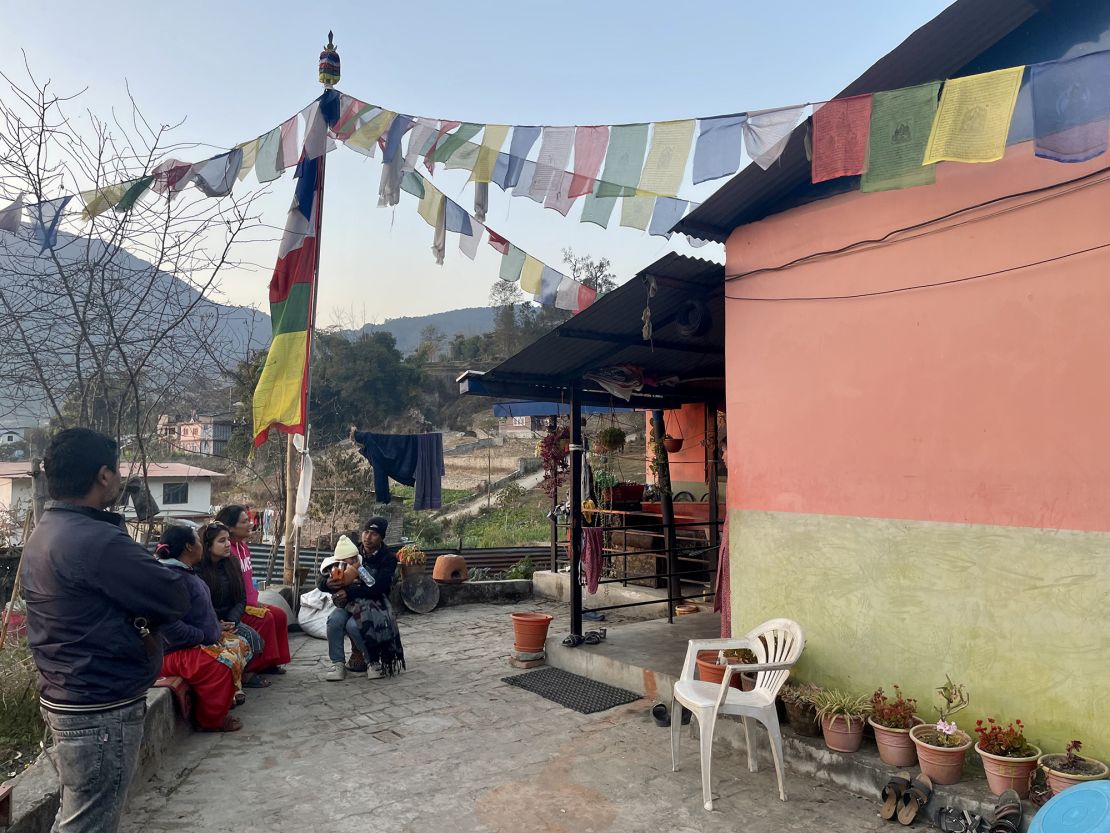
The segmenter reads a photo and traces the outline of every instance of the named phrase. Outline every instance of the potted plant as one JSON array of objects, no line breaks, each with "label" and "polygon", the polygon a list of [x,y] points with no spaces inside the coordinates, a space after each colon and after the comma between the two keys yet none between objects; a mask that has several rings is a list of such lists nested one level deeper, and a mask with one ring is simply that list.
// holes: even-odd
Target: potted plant
[{"label": "potted plant", "polygon": [[597,443],[607,451],[612,452],[619,452],[624,450],[626,439],[626,434],[624,430],[617,426],[609,426],[601,430],[597,436]]},{"label": "potted plant", "polygon": [[972,743],[971,737],[957,727],[951,717],[969,704],[969,697],[963,685],[955,683],[946,674],[946,683],[936,690],[943,705],[934,707],[940,716],[936,724],[920,724],[909,729],[909,735],[915,746],[921,770],[936,784],[948,785],[957,783],[961,777],[966,754]]},{"label": "potted plant", "polygon": [[975,730],[978,737],[975,748],[982,760],[989,787],[996,796],[1012,788],[1023,798],[1028,796],[1030,776],[1036,768],[1041,752],[1040,748],[1028,742],[1024,735],[1025,726],[1020,719],[1007,724],[1005,728],[991,716],[985,720],[977,720]]},{"label": "potted plant", "polygon": [[822,732],[826,746],[833,751],[854,753],[860,748],[866,718],[870,711],[870,700],[867,696],[855,695],[834,689],[820,690],[812,696],[812,700],[821,723]]},{"label": "potted plant", "polygon": [[[723,680],[726,666],[730,664],[756,664],[758,660],[750,649],[742,648],[719,651],[699,651],[696,658],[699,679],[705,682],[718,684]],[[734,673],[730,681],[730,686],[743,690],[751,690],[754,686],[754,679],[746,675]]]},{"label": "potted plant", "polygon": [[1108,768],[1106,764],[1098,760],[1077,754],[1082,747],[1081,740],[1072,740],[1067,745],[1064,753],[1043,754],[1037,762],[1044,772],[1049,786],[1054,795],[1076,784],[1084,782],[1105,779],[1108,774]]},{"label": "potted plant", "polygon": [[403,579],[422,574],[425,568],[427,557],[426,553],[414,544],[408,544],[400,549],[397,554]]},{"label": "potted plant", "polygon": [[594,484],[603,506],[610,506],[612,502],[612,488],[618,483],[618,479],[614,473],[604,469],[602,469],[594,472]]},{"label": "potted plant", "polygon": [[683,438],[675,438],[666,433],[663,439],[663,446],[668,453],[677,453],[683,448]]},{"label": "potted plant", "polygon": [[821,735],[821,728],[812,699],[820,690],[817,686],[811,683],[798,683],[788,679],[781,689],[779,695],[783,702],[786,714],[787,722],[798,734],[808,737],[817,737]]},{"label": "potted plant", "polygon": [[894,699],[889,699],[882,688],[877,689],[871,697],[871,713],[867,721],[873,728],[880,757],[887,764],[901,768],[913,766],[917,761],[917,754],[913,743],[909,737],[909,730],[914,726],[923,722],[916,714],[917,704],[915,698],[905,698],[898,685],[893,685]]}]

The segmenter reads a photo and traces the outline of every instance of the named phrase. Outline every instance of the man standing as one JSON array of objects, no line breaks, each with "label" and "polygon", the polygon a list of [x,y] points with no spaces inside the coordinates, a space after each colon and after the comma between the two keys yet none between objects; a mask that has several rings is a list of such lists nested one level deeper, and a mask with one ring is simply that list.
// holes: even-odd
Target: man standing
[{"label": "man standing", "polygon": [[162,641],[152,632],[158,625],[179,619],[189,607],[188,591],[179,574],[161,565],[125,533],[121,516],[107,511],[123,493],[117,442],[92,430],[77,428],[62,431],[53,437],[43,459],[50,500],[24,551],[20,576],[27,609],[27,640],[38,670],[40,705],[55,742],[51,751],[62,785],[61,805],[52,833],[112,833],[117,830],[129,785],[136,767],[146,708],[146,692],[161,671]]}]

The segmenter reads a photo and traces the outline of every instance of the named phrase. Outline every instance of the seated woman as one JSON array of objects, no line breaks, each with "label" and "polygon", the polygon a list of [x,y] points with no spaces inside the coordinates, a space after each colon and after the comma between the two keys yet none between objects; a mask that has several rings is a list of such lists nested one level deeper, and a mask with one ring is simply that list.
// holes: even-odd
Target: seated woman
[{"label": "seated woman", "polygon": [[216,514],[216,521],[229,528],[231,538],[230,550],[241,570],[241,578],[245,593],[245,609],[241,621],[262,635],[265,647],[261,656],[256,656],[252,670],[268,674],[284,674],[286,670],[282,666],[289,663],[291,658],[288,642],[288,620],[284,611],[276,606],[260,604],[257,589],[254,584],[248,543],[252,528],[252,522],[249,514],[242,505],[227,505]]},{"label": "seated woman", "polygon": [[[349,636],[355,650],[365,657],[366,649],[358,623],[346,609],[348,600],[346,591],[357,579],[357,569],[362,560],[359,549],[350,537],[344,535],[338,540],[333,555],[325,558],[321,565],[321,574],[317,586],[320,591],[333,594],[332,600],[335,605],[327,620],[327,639],[331,665],[325,677],[327,681],[342,681],[346,676],[344,636]],[[367,665],[366,669],[371,679],[377,676]],[[329,586],[329,580],[336,579]]]},{"label": "seated woman", "polygon": [[194,719],[199,730],[231,732],[241,729],[241,721],[229,715],[244,666],[250,655],[247,645],[232,631],[221,627],[212,605],[208,587],[193,571],[201,559],[202,549],[194,529],[174,524],[166,528],[154,553],[167,568],[181,571],[190,596],[190,607],[183,618],[161,628],[161,635],[164,645],[162,676],[179,676],[188,682],[195,694]]},{"label": "seated woman", "polygon": [[[223,523],[213,522],[202,529],[200,539],[202,555],[196,571],[210,591],[211,604],[223,628],[234,632],[246,642],[253,657],[244,669],[248,672],[256,672],[259,659],[265,652],[264,638],[254,629],[242,621],[245,608],[245,595],[239,563],[230,554],[230,532]],[[269,687],[269,682],[250,673],[244,681],[245,687],[256,688]]]}]

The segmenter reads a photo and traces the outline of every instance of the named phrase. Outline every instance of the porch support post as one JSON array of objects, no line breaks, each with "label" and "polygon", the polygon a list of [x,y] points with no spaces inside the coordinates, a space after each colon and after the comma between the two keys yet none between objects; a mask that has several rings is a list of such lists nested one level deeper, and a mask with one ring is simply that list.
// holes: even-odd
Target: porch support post
[{"label": "porch support post", "polygon": [[712,549],[709,563],[716,569],[718,565],[718,557],[720,544],[719,481],[719,459],[718,414],[716,401],[706,403],[705,409],[706,421],[705,435],[706,441],[706,467],[709,509],[709,543]]},{"label": "porch support post", "polygon": [[681,600],[681,583],[678,575],[677,542],[673,504],[673,499],[669,465],[669,457],[663,442],[666,433],[663,409],[652,410],[653,438],[653,452],[656,469],[656,485],[660,492],[661,514],[664,527],[668,581],[668,622],[673,624],[675,604]]},{"label": "porch support post", "polygon": [[570,389],[570,482],[569,486],[570,550],[571,635],[582,636],[582,596],[581,571],[582,487],[583,446],[581,410],[582,406],[580,392],[573,385]]}]

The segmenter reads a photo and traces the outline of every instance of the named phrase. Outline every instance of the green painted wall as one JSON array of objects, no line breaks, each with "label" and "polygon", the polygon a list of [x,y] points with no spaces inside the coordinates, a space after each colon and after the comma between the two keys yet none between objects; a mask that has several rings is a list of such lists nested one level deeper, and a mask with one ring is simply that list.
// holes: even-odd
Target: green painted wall
[{"label": "green painted wall", "polygon": [[1072,738],[1084,740],[1084,753],[1110,760],[1110,714],[1102,697],[1110,688],[1110,534],[865,518],[731,510],[730,520],[733,633],[741,633],[769,618],[783,616],[799,621],[808,641],[796,674],[799,678],[866,694],[896,683],[917,700],[922,717],[935,720],[933,690],[947,675],[968,685],[972,705],[955,719],[969,733],[977,718],[1023,719],[1029,741],[1056,753]]}]

